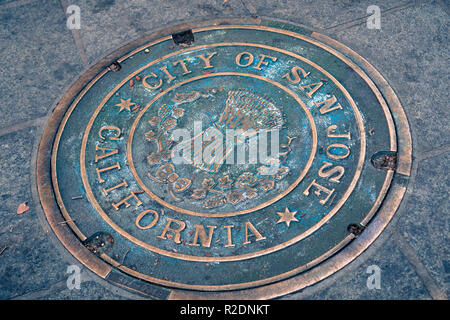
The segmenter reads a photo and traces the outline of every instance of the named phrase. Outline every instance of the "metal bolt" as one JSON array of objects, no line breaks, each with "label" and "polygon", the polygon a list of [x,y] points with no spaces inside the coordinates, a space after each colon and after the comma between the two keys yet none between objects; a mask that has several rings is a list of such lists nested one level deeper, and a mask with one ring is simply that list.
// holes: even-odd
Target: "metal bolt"
[{"label": "metal bolt", "polygon": [[356,224],[351,224],[347,227],[347,231],[350,233],[355,234],[353,235],[358,236],[364,231],[364,227]]},{"label": "metal bolt", "polygon": [[114,62],[107,68],[111,71],[116,72],[120,70],[121,69],[121,65],[117,62]]}]

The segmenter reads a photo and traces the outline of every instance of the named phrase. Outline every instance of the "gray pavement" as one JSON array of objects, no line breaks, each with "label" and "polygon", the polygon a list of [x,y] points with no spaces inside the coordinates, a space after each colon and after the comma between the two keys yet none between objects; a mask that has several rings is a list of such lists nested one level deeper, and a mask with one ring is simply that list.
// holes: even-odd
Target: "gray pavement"
[{"label": "gray pavement", "polygon": [[[374,244],[352,263],[332,276],[299,292],[288,295],[283,299],[446,299],[450,296],[449,215],[449,192],[448,173],[450,169],[449,112],[449,10],[447,1],[368,1],[230,0],[123,1],[115,0],[0,0],[0,112],[0,293],[0,299],[138,299],[142,297],[108,284],[85,269],[80,290],[69,290],[66,285],[68,265],[78,263],[60,245],[42,217],[33,187],[35,155],[39,136],[51,109],[74,80],[92,64],[121,46],[153,30],[184,22],[225,17],[248,17],[255,16],[281,19],[304,25],[344,43],[365,58],[380,71],[397,93],[409,120],[413,141],[413,172],[406,196],[393,220]],[[71,30],[66,27],[65,6],[76,3],[81,9],[81,30]],[[366,9],[370,4],[381,7],[381,30],[368,29]],[[369,290],[366,285],[368,275],[366,271],[371,264],[381,268],[381,289]],[[24,201],[30,209],[19,215],[16,208]]]}]

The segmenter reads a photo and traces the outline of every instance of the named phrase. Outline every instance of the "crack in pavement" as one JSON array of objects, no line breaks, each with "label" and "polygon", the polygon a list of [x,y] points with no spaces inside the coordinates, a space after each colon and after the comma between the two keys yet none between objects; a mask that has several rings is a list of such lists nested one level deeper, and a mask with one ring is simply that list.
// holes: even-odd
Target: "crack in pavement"
[{"label": "crack in pavement", "polygon": [[422,262],[415,251],[404,237],[400,233],[396,232],[393,236],[395,242],[402,253],[414,269],[414,270],[422,281],[426,288],[429,293],[434,300],[447,300],[446,294],[444,293],[430,274],[428,270]]}]

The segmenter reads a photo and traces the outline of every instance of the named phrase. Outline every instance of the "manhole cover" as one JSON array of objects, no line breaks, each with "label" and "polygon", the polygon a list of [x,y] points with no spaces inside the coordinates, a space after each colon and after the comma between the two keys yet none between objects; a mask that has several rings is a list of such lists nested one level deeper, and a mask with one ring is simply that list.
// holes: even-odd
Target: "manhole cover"
[{"label": "manhole cover", "polygon": [[341,44],[307,29],[278,22],[256,20],[249,24],[239,20],[222,20],[170,29],[132,43],[90,69],[66,94],[53,113],[43,135],[38,156],[38,189],[47,219],[59,239],[74,256],[95,273],[113,283],[155,298],[268,298],[282,295],[315,283],[343,267],[365,249],[386,226],[401,201],[409,174],[411,146],[408,125],[396,96],[381,76],[362,58]]}]

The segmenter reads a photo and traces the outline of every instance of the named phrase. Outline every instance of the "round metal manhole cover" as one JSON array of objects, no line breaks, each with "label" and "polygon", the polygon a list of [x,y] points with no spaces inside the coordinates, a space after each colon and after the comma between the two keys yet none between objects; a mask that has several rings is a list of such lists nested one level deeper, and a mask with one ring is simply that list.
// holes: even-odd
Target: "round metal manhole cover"
[{"label": "round metal manhole cover", "polygon": [[362,58],[339,43],[302,27],[271,21],[221,20],[165,30],[130,44],[94,66],[71,87],[53,112],[42,138],[38,156],[38,190],[47,220],[64,246],[89,269],[113,283],[155,298],[268,298],[282,295],[315,283],[343,267],[362,252],[383,230],[398,206],[404,193],[411,162],[411,143],[406,118],[394,93],[377,71]]}]

